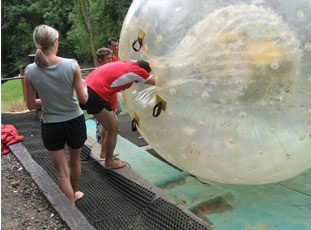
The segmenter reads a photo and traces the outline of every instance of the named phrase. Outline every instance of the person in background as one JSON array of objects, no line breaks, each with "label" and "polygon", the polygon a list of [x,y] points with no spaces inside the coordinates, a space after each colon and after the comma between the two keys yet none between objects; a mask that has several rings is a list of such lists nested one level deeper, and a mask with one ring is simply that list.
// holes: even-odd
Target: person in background
[{"label": "person in background", "polygon": [[[118,53],[119,49],[119,42],[117,38],[115,37],[110,37],[108,40],[108,48],[112,50],[113,51],[112,56],[112,62],[119,61]],[[117,100],[117,116],[123,109],[122,104],[120,98],[119,93],[116,94]]]},{"label": "person in background", "polygon": [[[106,154],[106,150],[105,143],[104,138],[105,140],[106,132],[107,132],[103,126],[96,120],[96,140],[100,145],[101,143],[101,151],[100,156],[101,158],[105,158]],[[101,66],[110,62],[112,62],[112,55],[113,53],[111,49],[103,47],[103,48],[98,49],[96,53],[99,66]],[[116,118],[117,120],[117,116],[122,112],[122,105],[117,94],[117,107],[115,111]],[[114,154],[114,156],[118,156],[118,154]]]},{"label": "person in background", "polygon": [[105,47],[98,49],[96,52],[98,64],[100,66],[110,62],[112,62],[113,52],[111,49]]},{"label": "person in background", "polygon": [[[35,63],[30,64],[26,67],[24,79],[26,91],[26,100],[27,106],[30,110],[42,107],[41,122],[41,133],[44,146],[48,151],[51,157],[55,167],[58,180],[59,186],[71,203],[74,205],[76,200],[80,199],[84,195],[83,192],[77,190],[81,175],[81,170],[80,153],[83,145],[87,138],[85,119],[83,112],[80,108],[75,93],[75,91],[81,103],[86,103],[88,99],[87,87],[86,82],[82,79],[79,64],[74,60],[57,56],[58,48],[58,31],[51,27],[46,25],[39,25],[34,30],[33,35],[33,39],[37,49],[35,59]],[[69,154],[69,167],[66,159],[65,144],[68,144]],[[36,99],[36,90],[39,94],[41,99]]]},{"label": "person in background", "polygon": [[[112,54],[112,62],[119,61],[118,53],[119,49],[119,43],[117,38],[115,37],[110,37],[108,40],[108,45],[107,45],[109,49],[111,49],[113,53]],[[116,94],[118,106],[117,109],[117,116],[123,109],[122,104],[120,98],[119,93]]]},{"label": "person in background", "polygon": [[118,39],[114,37],[110,37],[108,40],[108,42],[107,47],[113,51],[112,57],[112,61],[114,62],[119,60],[118,56],[119,44]]},{"label": "person in background", "polygon": [[131,87],[134,82],[139,82],[154,85],[155,83],[154,77],[150,76],[151,69],[148,62],[142,60],[135,62],[129,62],[123,61],[113,62],[100,66],[90,73],[86,78],[88,89],[89,98],[86,104],[80,103],[81,108],[87,110],[88,114],[93,114],[95,118],[107,131],[105,139],[106,152],[104,168],[111,169],[125,167],[127,162],[116,159],[113,158],[113,154],[116,144],[119,128],[114,113],[117,105],[115,97],[116,93]]}]

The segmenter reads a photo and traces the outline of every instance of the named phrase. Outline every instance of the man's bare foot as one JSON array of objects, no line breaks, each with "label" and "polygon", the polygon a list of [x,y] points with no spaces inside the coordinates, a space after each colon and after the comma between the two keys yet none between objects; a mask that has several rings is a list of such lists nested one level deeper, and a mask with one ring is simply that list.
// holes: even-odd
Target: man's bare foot
[{"label": "man's bare foot", "polygon": [[80,191],[76,191],[74,195],[74,201],[78,201],[77,200],[82,198],[84,195],[84,193]]},{"label": "man's bare foot", "polygon": [[107,169],[116,169],[121,168],[126,166],[127,162],[125,161],[117,160],[113,160],[110,164],[109,162],[109,166],[105,161],[105,165],[104,168]]},{"label": "man's bare foot", "polygon": [[[106,157],[106,153],[100,153],[100,158],[105,159]],[[113,153],[113,157],[115,157],[119,156],[119,153],[115,153],[114,155]]]}]

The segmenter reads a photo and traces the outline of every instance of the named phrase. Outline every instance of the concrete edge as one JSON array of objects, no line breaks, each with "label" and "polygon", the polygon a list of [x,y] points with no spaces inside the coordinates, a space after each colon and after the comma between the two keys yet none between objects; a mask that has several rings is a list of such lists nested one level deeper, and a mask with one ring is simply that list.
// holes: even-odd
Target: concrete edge
[{"label": "concrete edge", "polygon": [[[185,213],[192,218],[203,225],[207,226],[211,230],[212,230],[212,226],[207,223],[187,209],[180,204],[176,202],[168,195],[155,185],[136,173],[136,171],[129,167],[125,167],[118,169],[114,169],[113,171],[126,178],[130,180],[152,192],[156,194],[155,200],[156,199],[160,197],[169,203],[174,205],[179,208]],[[104,166],[104,160],[99,157],[99,154],[101,150],[101,146],[96,141],[89,137],[85,143],[86,146],[91,149],[90,154],[90,156],[97,161],[103,166]]]},{"label": "concrete edge", "polygon": [[11,151],[20,162],[23,166],[25,170],[29,173],[33,180],[47,199],[50,204],[55,210],[59,215],[69,229],[76,230],[96,230],[88,221],[78,209],[71,205],[69,201],[57,185],[42,167],[33,160],[30,154],[24,145],[21,142],[10,145],[9,147]]}]

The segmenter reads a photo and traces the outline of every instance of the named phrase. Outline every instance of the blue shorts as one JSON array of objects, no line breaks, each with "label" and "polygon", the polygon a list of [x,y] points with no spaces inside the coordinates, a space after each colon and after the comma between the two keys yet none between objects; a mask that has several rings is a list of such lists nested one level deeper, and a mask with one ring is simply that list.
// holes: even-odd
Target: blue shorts
[{"label": "blue shorts", "polygon": [[65,142],[70,148],[77,149],[83,146],[87,138],[87,134],[85,121],[84,114],[78,117],[68,121],[53,123],[43,123],[41,120],[41,134],[44,145],[47,149],[51,151],[55,151],[60,150],[65,148]]}]

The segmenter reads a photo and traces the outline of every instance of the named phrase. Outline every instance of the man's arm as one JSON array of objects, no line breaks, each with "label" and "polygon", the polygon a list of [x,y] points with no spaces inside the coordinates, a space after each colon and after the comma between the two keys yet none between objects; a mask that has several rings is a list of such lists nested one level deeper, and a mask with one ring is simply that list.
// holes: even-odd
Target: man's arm
[{"label": "man's arm", "polygon": [[155,85],[155,78],[153,75],[149,80],[145,82],[145,84],[154,85]]}]

